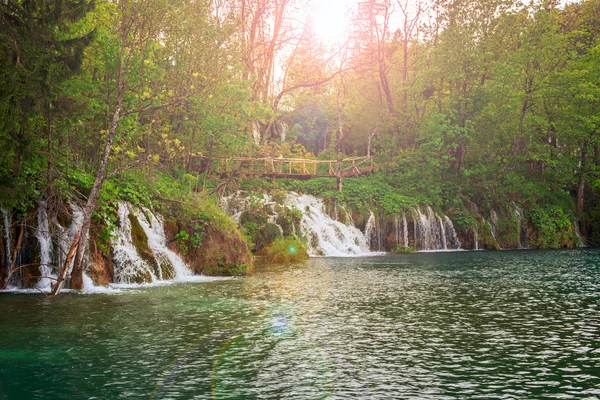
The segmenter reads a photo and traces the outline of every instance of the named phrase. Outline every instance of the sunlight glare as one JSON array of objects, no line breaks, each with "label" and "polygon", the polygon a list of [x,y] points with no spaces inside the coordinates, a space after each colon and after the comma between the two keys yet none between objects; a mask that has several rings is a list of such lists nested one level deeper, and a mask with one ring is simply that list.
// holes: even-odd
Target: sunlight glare
[{"label": "sunlight glare", "polygon": [[313,24],[316,34],[326,43],[330,44],[344,41],[347,27],[347,17],[349,13],[349,8],[355,4],[355,0],[313,0],[313,15],[314,17]]}]

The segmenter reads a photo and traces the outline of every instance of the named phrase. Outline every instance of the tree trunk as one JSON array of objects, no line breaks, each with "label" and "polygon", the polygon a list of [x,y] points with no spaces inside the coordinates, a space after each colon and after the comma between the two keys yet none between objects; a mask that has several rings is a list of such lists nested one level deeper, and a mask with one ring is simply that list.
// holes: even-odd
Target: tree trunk
[{"label": "tree trunk", "polygon": [[52,296],[58,294],[68,274],[69,266],[74,256],[76,257],[71,275],[71,288],[76,289],[83,289],[83,260],[88,240],[87,240],[91,223],[92,214],[96,206],[98,195],[106,174],[110,156],[120,119],[124,93],[124,86],[121,76],[121,66],[119,66],[118,77],[119,86],[117,100],[111,122],[109,133],[106,140],[103,154],[96,174],[94,183],[83,211],[83,221],[80,229],[74,238],[70,249],[64,264],[61,268],[55,285],[52,292]]},{"label": "tree trunk", "polygon": [[[554,128],[552,128],[551,131],[550,142],[552,147],[551,151],[551,159],[553,160],[557,160],[558,148],[557,140],[557,136]],[[555,165],[553,168],[552,166],[554,177],[552,183],[552,190],[554,193],[558,192],[558,179],[559,173]]]},{"label": "tree trunk", "polygon": [[584,203],[585,181],[585,173],[587,157],[585,146],[582,146],[581,161],[581,165],[579,173],[579,179],[577,192],[576,207],[576,211],[581,217],[584,207]]},{"label": "tree trunk", "polygon": [[47,110],[46,120],[47,147],[48,154],[47,155],[47,189],[46,198],[50,200],[52,192],[51,188],[52,184],[52,126],[51,103],[49,100],[46,105],[46,112]]},{"label": "tree trunk", "polygon": [[526,78],[526,82],[525,97],[522,106],[519,118],[518,128],[518,132],[516,137],[512,151],[513,164],[516,166],[516,159],[520,151],[521,142],[524,132],[524,120],[527,112],[530,106],[530,97],[532,92],[533,82],[533,77],[527,76]]},{"label": "tree trunk", "polygon": [[336,178],[337,182],[337,188],[338,192],[342,192],[343,185],[341,167],[342,162],[343,142],[344,138],[343,123],[343,113],[345,106],[345,85],[342,74],[340,76],[340,83],[341,87],[338,91],[338,138],[336,146],[337,148]]},{"label": "tree trunk", "polygon": [[376,135],[380,125],[380,124],[379,120],[376,124],[376,125],[371,134],[369,135],[367,147],[367,156],[370,157],[371,155],[371,149],[372,141]]}]

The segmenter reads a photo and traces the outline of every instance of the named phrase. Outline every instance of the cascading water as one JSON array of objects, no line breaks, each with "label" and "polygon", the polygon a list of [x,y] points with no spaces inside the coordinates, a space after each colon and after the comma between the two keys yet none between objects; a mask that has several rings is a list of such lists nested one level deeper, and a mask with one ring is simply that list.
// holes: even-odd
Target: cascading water
[{"label": "cascading water", "polygon": [[367,255],[371,254],[365,235],[357,228],[351,225],[346,225],[331,218],[324,213],[324,205],[322,201],[310,195],[299,195],[295,193],[289,193],[286,198],[286,203],[297,208],[302,212],[301,227],[302,233],[308,240],[309,254],[315,256],[346,256]]},{"label": "cascading water", "polygon": [[496,211],[492,210],[490,212],[490,218],[488,222],[487,223],[490,229],[490,232],[494,240],[497,242],[498,240],[497,234],[498,218]]},{"label": "cascading water", "polygon": [[40,247],[40,278],[36,285],[40,290],[47,291],[51,289],[53,280],[52,278],[56,278],[55,270],[52,268],[53,258],[53,244],[49,229],[49,224],[47,212],[47,204],[45,200],[40,200],[38,205],[37,220],[37,236]]},{"label": "cascading water", "polygon": [[406,213],[407,212],[403,211],[402,221],[403,237],[404,242],[404,246],[407,247],[409,246],[408,225],[406,217]]},{"label": "cascading water", "polygon": [[516,223],[520,234],[518,238],[517,247],[521,249],[525,249],[528,248],[528,239],[527,230],[525,224],[525,220],[523,212],[514,201],[513,203],[513,212]]},{"label": "cascading water", "polygon": [[[66,260],[66,258],[74,238],[80,230],[83,223],[83,209],[79,205],[71,203],[71,224],[67,230],[55,220],[55,225],[58,232],[58,237],[57,242],[60,250],[58,255],[56,258],[58,262],[58,267],[62,267]],[[82,275],[83,279],[83,290],[97,290],[96,286],[85,270],[84,270]],[[89,254],[87,251],[84,255],[84,264],[88,264],[89,258]],[[69,266],[69,275],[73,269],[74,259]],[[85,238],[86,243],[90,234]]]},{"label": "cascading water", "polygon": [[460,249],[461,247],[458,237],[453,224],[449,217],[448,216],[444,216],[444,223],[446,235],[447,240],[451,249]]},{"label": "cascading water", "polygon": [[[453,225],[451,221],[447,216],[441,217],[435,214],[431,207],[427,206],[423,213],[419,207],[412,210],[414,225],[414,246],[416,250],[423,251],[450,250],[456,250],[460,249],[460,243]],[[404,214],[403,219],[403,223],[405,227],[405,244],[408,240],[408,235]]]},{"label": "cascading water", "polygon": [[[269,215],[269,222],[276,224],[278,214],[284,206],[298,209],[302,214],[299,237],[305,238],[309,248],[309,254],[313,256],[348,256],[373,254],[371,250],[380,251],[389,246],[412,246],[421,251],[460,250],[461,245],[451,219],[444,215],[436,215],[431,207],[426,207],[423,212],[419,207],[409,210],[412,215],[412,222],[408,222],[406,210],[395,216],[393,225],[388,222],[380,222],[372,211],[364,226],[364,234],[353,225],[350,215],[343,206],[334,204],[327,206],[319,199],[310,195],[302,195],[292,192],[288,193],[281,205],[265,194],[260,196],[248,196],[243,192],[238,192],[230,196],[221,199],[221,206],[238,222],[244,212],[257,207]],[[392,231],[395,235],[395,241],[389,237]],[[412,240],[408,239],[412,235]]]},{"label": "cascading water", "polygon": [[445,229],[445,225],[442,221],[441,216],[440,218],[437,214],[436,217],[439,225],[441,242],[442,242],[442,247],[445,251],[446,250],[448,249],[447,244],[446,234]]},{"label": "cascading water", "polygon": [[380,243],[378,239],[379,235],[378,235],[376,223],[376,219],[373,213],[371,212],[369,217],[365,226],[365,230],[364,234],[366,238],[369,248],[373,248],[376,244],[378,251]]},{"label": "cascading water", "polygon": [[139,255],[134,245],[132,234],[132,228],[129,216],[131,212],[129,205],[124,202],[119,202],[118,207],[119,228],[116,236],[113,242],[113,270],[115,283],[125,284],[151,282],[157,279],[153,268],[144,260]]},{"label": "cascading water", "polygon": [[282,206],[289,209],[296,209],[300,211],[302,216],[298,227],[301,232],[296,232],[296,227],[293,228],[297,235],[306,239],[308,247],[308,253],[312,256],[346,256],[371,255],[366,235],[350,223],[344,223],[337,220],[339,219],[347,221],[352,219],[344,206],[330,207],[329,214],[323,201],[310,195],[302,195],[292,192],[287,193],[281,205],[274,201],[270,196],[265,194],[260,197],[247,196],[242,192],[238,192],[230,196],[221,199],[221,206],[239,223],[241,215],[253,204],[259,203],[269,214],[269,222],[279,226],[280,231],[284,231],[277,223],[277,219]]},{"label": "cascading water", "polygon": [[142,210],[134,209],[134,212],[148,239],[148,244],[156,260],[161,266],[159,280],[172,279],[182,280],[192,275],[190,270],[180,256],[167,247],[167,240],[164,232],[164,222],[160,216],[156,216],[147,209]]},{"label": "cascading water", "polygon": [[417,250],[440,250],[444,249],[439,230],[437,219],[431,207],[427,207],[425,213],[421,212],[420,206],[412,211],[413,212],[415,227],[415,246]]},{"label": "cascading water", "polygon": [[[128,203],[120,202],[118,206],[118,213],[120,225],[113,243],[114,282],[120,284],[147,283],[173,279],[182,280],[192,275],[190,270],[179,256],[168,248],[162,219],[153,215],[149,210],[141,210],[133,207]],[[133,219],[137,220],[147,240],[147,246],[152,254],[141,254],[134,243],[132,223]]]},{"label": "cascading water", "polygon": [[6,272],[6,276],[10,275],[10,271],[12,264],[12,242],[10,214],[4,208],[0,208],[1,213],[3,218],[3,227],[5,250],[5,255],[6,267],[7,271]]},{"label": "cascading water", "polygon": [[[72,213],[72,219],[69,228],[63,227],[55,218],[54,222],[54,226],[57,233],[57,241],[58,253],[54,258],[57,263],[57,267],[62,267],[66,261],[66,257],[70,249],[73,240],[75,236],[80,229],[83,222],[83,209],[79,206],[72,203],[70,206]],[[82,275],[83,281],[83,289],[86,291],[95,290],[97,289],[92,280],[84,270]],[[72,271],[74,260],[72,260],[68,267],[69,273]],[[87,264],[86,259],[89,259],[89,254],[85,253],[84,264]]]}]

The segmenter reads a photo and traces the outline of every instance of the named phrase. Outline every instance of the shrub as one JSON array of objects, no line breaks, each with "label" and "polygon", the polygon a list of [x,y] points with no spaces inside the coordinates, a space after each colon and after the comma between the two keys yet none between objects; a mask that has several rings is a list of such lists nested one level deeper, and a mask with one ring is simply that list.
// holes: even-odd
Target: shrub
[{"label": "shrub", "polygon": [[309,256],[305,245],[299,241],[290,237],[277,238],[272,244],[263,249],[263,253],[267,262],[272,263],[285,263],[301,261],[307,259]]},{"label": "shrub", "polygon": [[415,251],[415,249],[409,246],[405,246],[400,244],[399,243],[396,247],[391,250],[391,253],[396,254],[407,254],[414,253]]}]

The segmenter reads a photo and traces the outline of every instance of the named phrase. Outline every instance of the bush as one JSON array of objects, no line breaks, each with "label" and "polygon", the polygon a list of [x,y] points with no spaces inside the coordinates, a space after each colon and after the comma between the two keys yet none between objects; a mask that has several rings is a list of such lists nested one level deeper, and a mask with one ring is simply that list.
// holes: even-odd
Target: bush
[{"label": "bush", "polygon": [[541,206],[535,205],[530,210],[526,211],[526,215],[533,226],[534,230],[530,236],[530,243],[531,247],[543,249],[573,247],[577,247],[577,238],[573,228],[573,218],[561,208],[557,206],[547,205]]},{"label": "bush", "polygon": [[400,244],[399,243],[396,247],[391,250],[391,253],[396,254],[407,254],[414,253],[415,251],[415,249],[409,246],[405,246]]},{"label": "bush", "polygon": [[309,258],[308,253],[305,245],[294,238],[288,237],[276,239],[272,244],[268,246],[261,252],[265,257],[266,261],[270,263],[285,263],[301,261]]}]

